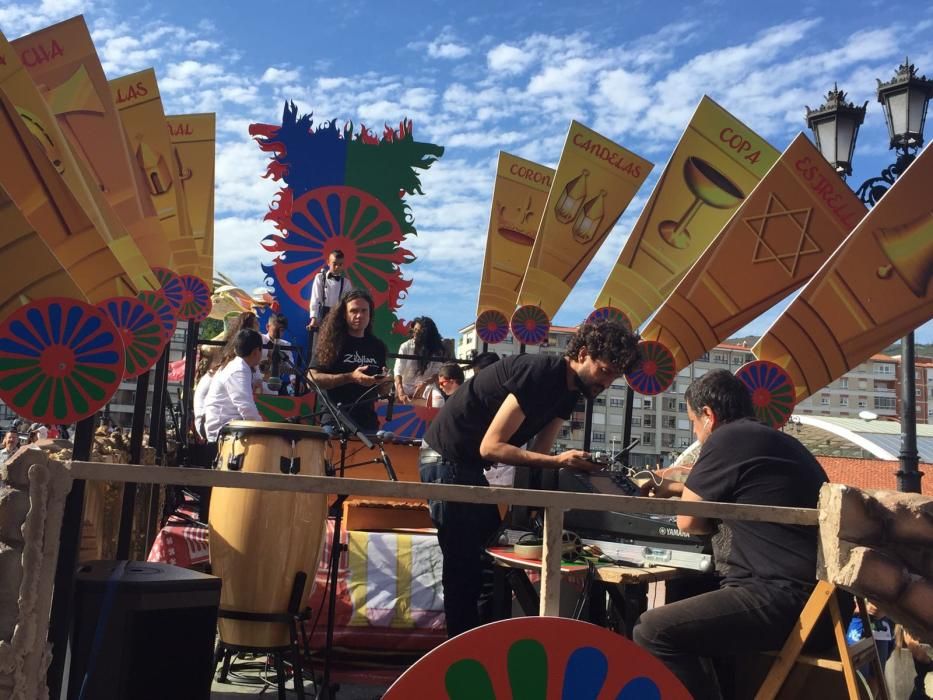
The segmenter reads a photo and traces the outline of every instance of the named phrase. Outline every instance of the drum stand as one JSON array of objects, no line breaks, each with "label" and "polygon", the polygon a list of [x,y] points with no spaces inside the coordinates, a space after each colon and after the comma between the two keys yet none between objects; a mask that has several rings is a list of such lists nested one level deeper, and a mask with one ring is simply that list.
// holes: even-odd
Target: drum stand
[{"label": "drum stand", "polygon": [[219,638],[214,655],[214,665],[223,662],[218,680],[223,683],[228,682],[232,654],[240,652],[269,654],[273,657],[279,700],[286,700],[286,676],[284,664],[286,654],[291,659],[294,689],[299,700],[304,700],[304,681],[301,650],[298,644],[298,636],[300,627],[303,647],[308,648],[303,622],[310,618],[309,608],[300,609],[302,596],[307,578],[307,573],[300,571],[296,573],[287,611],[279,614],[271,613],[254,613],[220,609],[217,617],[235,620],[257,622],[287,624],[289,628],[289,644],[275,647],[258,647],[229,644]]}]

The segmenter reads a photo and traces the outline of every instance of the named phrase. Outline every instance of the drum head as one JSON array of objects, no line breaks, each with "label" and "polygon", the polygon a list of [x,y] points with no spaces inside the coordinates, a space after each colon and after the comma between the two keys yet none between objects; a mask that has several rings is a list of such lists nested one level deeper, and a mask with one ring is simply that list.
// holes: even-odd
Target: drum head
[{"label": "drum head", "polygon": [[278,436],[288,439],[312,439],[327,440],[331,437],[328,432],[320,427],[287,423],[281,423],[257,421],[231,421],[220,430],[220,438],[229,435],[263,435]]}]

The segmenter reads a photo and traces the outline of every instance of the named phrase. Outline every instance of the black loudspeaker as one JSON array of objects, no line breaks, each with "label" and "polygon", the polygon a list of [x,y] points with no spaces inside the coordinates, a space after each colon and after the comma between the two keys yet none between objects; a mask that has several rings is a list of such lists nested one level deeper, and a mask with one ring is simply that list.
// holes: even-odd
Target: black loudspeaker
[{"label": "black loudspeaker", "polygon": [[81,565],[76,573],[74,622],[71,643],[71,662],[67,698],[77,700],[166,700],[209,700],[214,665],[213,654],[221,587],[220,578],[161,563],[110,561],[92,561]]}]

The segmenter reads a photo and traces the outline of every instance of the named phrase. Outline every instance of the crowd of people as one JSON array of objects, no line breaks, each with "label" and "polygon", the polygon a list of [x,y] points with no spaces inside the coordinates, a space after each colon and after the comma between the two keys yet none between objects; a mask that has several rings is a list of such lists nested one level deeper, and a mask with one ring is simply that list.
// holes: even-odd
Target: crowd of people
[{"label": "crowd of people", "polygon": [[35,423],[30,424],[16,419],[3,436],[0,446],[0,465],[6,462],[21,446],[47,439],[70,439],[71,429],[67,425]]}]

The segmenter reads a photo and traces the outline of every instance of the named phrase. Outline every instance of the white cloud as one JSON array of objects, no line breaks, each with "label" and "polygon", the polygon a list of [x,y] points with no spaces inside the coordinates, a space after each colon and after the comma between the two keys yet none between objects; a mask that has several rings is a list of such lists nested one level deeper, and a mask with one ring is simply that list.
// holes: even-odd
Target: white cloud
[{"label": "white cloud", "polygon": [[275,229],[269,224],[254,216],[224,216],[215,218],[214,249],[214,261],[215,271],[223,273],[248,290],[264,285],[260,265],[271,261],[273,256],[257,244],[266,236],[274,233]]},{"label": "white cloud", "polygon": [[262,83],[267,83],[276,84],[296,82],[300,79],[300,72],[296,69],[285,69],[273,67],[268,67],[259,80]]},{"label": "white cloud", "polygon": [[427,48],[429,56],[434,58],[449,59],[459,59],[471,54],[470,48],[464,45],[452,42],[444,42],[436,41],[428,44]]},{"label": "white cloud", "polygon": [[508,44],[501,44],[491,49],[487,54],[487,63],[489,70],[495,73],[499,72],[516,75],[525,71],[532,63],[534,58],[530,53],[526,52],[519,48]]}]

